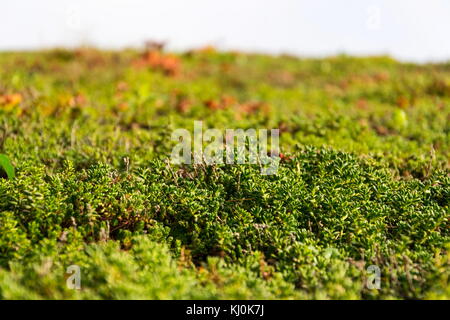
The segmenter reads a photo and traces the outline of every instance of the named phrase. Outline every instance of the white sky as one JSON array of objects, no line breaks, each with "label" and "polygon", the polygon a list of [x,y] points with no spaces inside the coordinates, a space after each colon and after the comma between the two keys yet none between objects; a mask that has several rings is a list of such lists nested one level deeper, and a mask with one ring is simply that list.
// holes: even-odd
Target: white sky
[{"label": "white sky", "polygon": [[370,54],[389,54],[399,59],[420,62],[442,60],[450,60],[450,0],[271,0],[70,0],[0,0],[0,50],[19,49],[36,49],[44,47],[89,45],[108,48],[120,48],[126,46],[140,46],[147,39],[167,40],[172,49],[185,49],[211,44],[219,48],[276,53],[291,53],[306,56],[320,56],[341,53],[357,55]]}]

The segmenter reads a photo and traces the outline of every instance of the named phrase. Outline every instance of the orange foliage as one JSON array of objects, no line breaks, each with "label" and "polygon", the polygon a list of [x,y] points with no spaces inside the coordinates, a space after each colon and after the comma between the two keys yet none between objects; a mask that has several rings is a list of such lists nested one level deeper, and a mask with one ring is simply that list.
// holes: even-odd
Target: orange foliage
[{"label": "orange foliage", "polygon": [[280,152],[279,155],[280,159],[282,162],[286,162],[292,160],[293,158],[293,156],[288,156]]},{"label": "orange foliage", "polygon": [[0,95],[0,109],[2,109],[9,112],[14,110],[14,111],[18,116],[22,114],[24,110],[21,108],[16,108],[22,101],[22,95],[18,93],[12,93],[14,94],[10,94]]},{"label": "orange foliage", "polygon": [[404,96],[399,96],[401,97],[398,97],[396,102],[397,106],[403,109],[406,109],[409,105],[410,103],[408,98]]},{"label": "orange foliage", "polygon": [[238,110],[245,114],[251,114],[255,113],[260,110],[262,110],[267,113],[269,111],[267,105],[261,102],[246,102],[248,103],[241,104]]},{"label": "orange foliage", "polygon": [[184,98],[177,103],[176,108],[178,112],[182,113],[186,113],[190,110],[191,106],[191,102],[188,99]]},{"label": "orange foliage", "polygon": [[369,107],[368,106],[367,100],[363,99],[359,99],[356,104],[356,106],[358,109],[365,110]]},{"label": "orange foliage", "polygon": [[149,67],[154,70],[162,71],[165,74],[171,76],[175,76],[179,74],[181,67],[181,63],[178,57],[171,54],[165,54],[160,51],[156,50],[150,50],[145,53],[139,60],[134,63],[138,67]]},{"label": "orange foliage", "polygon": [[205,105],[211,110],[217,110],[226,109],[230,107],[231,107],[237,103],[237,101],[234,97],[225,95],[220,98],[220,100],[209,100],[205,101]]},{"label": "orange foliage", "polygon": [[69,103],[70,106],[73,107],[78,106],[82,106],[86,104],[86,100],[87,101],[85,96],[81,94],[77,94],[77,95],[71,97]]},{"label": "orange foliage", "polygon": [[22,95],[18,93],[13,93],[15,94],[10,94],[0,95],[0,105],[5,105],[13,107],[21,103],[22,101]]}]

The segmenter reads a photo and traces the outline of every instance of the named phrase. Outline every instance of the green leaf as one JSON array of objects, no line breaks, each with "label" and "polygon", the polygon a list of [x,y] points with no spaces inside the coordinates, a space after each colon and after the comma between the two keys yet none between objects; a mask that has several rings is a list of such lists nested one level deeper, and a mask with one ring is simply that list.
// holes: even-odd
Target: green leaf
[{"label": "green leaf", "polygon": [[404,111],[400,109],[396,109],[393,114],[393,122],[397,129],[401,129],[406,127],[408,123],[407,115],[406,115],[405,111]]},{"label": "green leaf", "polygon": [[0,169],[3,169],[6,173],[6,174],[9,179],[13,179],[15,176],[14,168],[11,163],[9,159],[6,155],[2,154],[0,154]]}]

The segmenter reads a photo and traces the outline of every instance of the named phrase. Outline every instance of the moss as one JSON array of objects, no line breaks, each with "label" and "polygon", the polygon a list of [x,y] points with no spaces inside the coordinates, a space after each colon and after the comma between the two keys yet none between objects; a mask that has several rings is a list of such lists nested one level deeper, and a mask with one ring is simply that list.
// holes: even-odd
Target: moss
[{"label": "moss", "polygon": [[[317,299],[448,298],[449,242],[449,103],[448,86],[450,74],[445,65],[406,65],[385,57],[357,58],[342,56],[319,59],[305,59],[208,51],[170,56],[176,63],[177,73],[169,73],[145,64],[137,51],[108,52],[84,49],[76,50],[0,54],[0,101],[1,151],[15,166],[15,178],[0,177],[0,298],[53,299],[277,299]],[[192,130],[193,120],[203,120],[206,128],[280,128],[280,147],[285,156],[276,175],[261,176],[259,165],[177,166],[167,163],[173,143],[169,137],[176,127]],[[81,267],[81,290],[70,290],[66,285],[68,267],[75,264]],[[368,265],[377,265],[381,272],[381,289],[367,289]]]}]

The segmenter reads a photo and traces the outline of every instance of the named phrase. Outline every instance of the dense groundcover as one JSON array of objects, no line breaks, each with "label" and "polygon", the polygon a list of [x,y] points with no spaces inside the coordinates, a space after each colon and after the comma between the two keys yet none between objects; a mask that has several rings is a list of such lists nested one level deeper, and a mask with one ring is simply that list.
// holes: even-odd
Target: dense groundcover
[{"label": "dense groundcover", "polygon": [[[174,55],[151,49],[145,53],[132,50],[113,52],[86,49],[0,54],[0,150],[15,166],[15,178],[2,173],[0,180],[0,299],[79,299],[94,299],[361,299],[450,298],[449,146],[450,94],[450,64],[418,65],[399,63],[387,57],[354,58],[345,56],[315,59],[216,52],[212,47]],[[174,165],[169,162],[173,142],[170,135],[175,128],[192,129],[194,120],[202,120],[208,128],[279,128],[282,157],[277,175],[261,175],[259,165]],[[67,288],[68,266],[79,265],[81,272],[81,291]],[[381,288],[369,289],[366,284],[370,264],[381,270]]]}]

